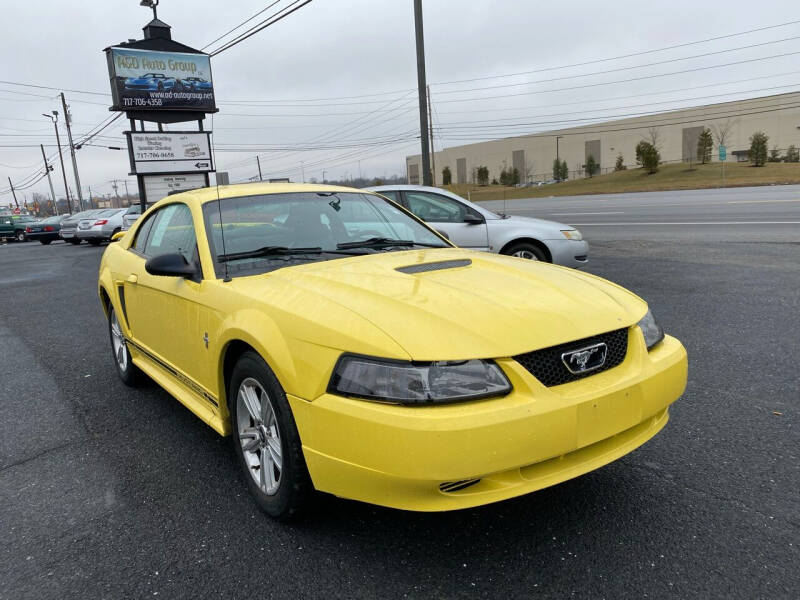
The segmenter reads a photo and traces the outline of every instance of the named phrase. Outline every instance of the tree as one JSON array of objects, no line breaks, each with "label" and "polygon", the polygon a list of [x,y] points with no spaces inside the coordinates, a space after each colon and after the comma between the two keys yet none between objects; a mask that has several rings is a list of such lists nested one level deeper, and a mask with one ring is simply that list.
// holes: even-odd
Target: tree
[{"label": "tree", "polygon": [[726,146],[731,134],[734,125],[736,121],[732,121],[728,119],[721,123],[717,123],[712,125],[713,136],[718,146]]},{"label": "tree", "polygon": [[780,151],[776,144],[770,151],[769,155],[768,162],[782,162],[783,158],[780,153]]},{"label": "tree", "polygon": [[657,172],[660,161],[660,154],[657,148],[652,143],[643,140],[637,144],[636,149],[637,163],[641,164],[643,168],[647,169],[649,175]]},{"label": "tree", "polygon": [[477,169],[477,179],[479,185],[484,186],[488,185],[489,181],[489,172],[488,167],[484,166],[479,166]]},{"label": "tree", "polygon": [[697,150],[697,160],[703,164],[710,163],[713,146],[713,138],[711,130],[705,127],[698,137]]},{"label": "tree", "polygon": [[624,158],[622,154],[623,153],[619,153],[616,159],[615,166],[614,168],[615,172],[622,171],[627,169],[626,165],[624,163]]},{"label": "tree", "polygon": [[598,171],[599,167],[593,155],[591,153],[587,159],[586,166],[586,171],[589,178],[590,178]]},{"label": "tree", "polygon": [[758,131],[753,134],[750,138],[751,146],[750,145],[749,157],[752,164],[757,167],[764,166],[767,160],[768,148],[768,137],[764,132]]},{"label": "tree", "polygon": [[560,170],[560,181],[565,181],[569,179],[569,171],[568,166],[566,160],[561,161]]},{"label": "tree", "polygon": [[553,162],[553,179],[558,182],[562,181],[561,175],[562,171],[561,170],[561,163],[557,157]]},{"label": "tree", "polygon": [[450,185],[452,182],[452,174],[449,166],[445,166],[442,171],[442,181],[443,185]]},{"label": "tree", "polygon": [[512,184],[510,183],[511,179],[511,173],[504,168],[500,172],[499,180],[500,184],[504,186],[508,186]]},{"label": "tree", "polygon": [[517,186],[520,182],[520,173],[518,168],[515,167],[511,170],[510,175],[510,185]]},{"label": "tree", "polygon": [[784,159],[785,162],[790,163],[796,163],[800,162],[800,152],[795,145],[790,145],[787,150]]},{"label": "tree", "polygon": [[497,178],[493,178],[491,182],[492,185],[497,185],[499,184]]}]

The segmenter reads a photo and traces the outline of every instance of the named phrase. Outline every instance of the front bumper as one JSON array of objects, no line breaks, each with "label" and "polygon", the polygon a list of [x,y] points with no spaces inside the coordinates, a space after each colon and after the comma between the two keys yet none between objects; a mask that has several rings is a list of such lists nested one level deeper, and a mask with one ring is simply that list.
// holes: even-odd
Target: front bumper
[{"label": "front bumper", "polygon": [[[498,360],[515,388],[511,394],[503,398],[442,406],[412,407],[380,404],[325,394],[312,402],[289,396],[311,478],[317,489],[343,497],[406,510],[437,511],[466,508],[518,496],[568,480],[618,459],[654,436],[668,421],[668,406],[684,392],[687,376],[687,355],[681,343],[670,336],[648,353],[641,332],[634,326],[629,331],[629,352],[621,365],[578,381],[547,389],[513,359]],[[462,489],[443,491],[446,483],[480,480]]]},{"label": "front bumper", "polygon": [[77,236],[77,228],[72,228],[66,229],[62,228],[59,233],[59,235],[62,239],[66,240],[74,238]]},{"label": "front bumper", "polygon": [[588,262],[589,246],[587,240],[554,239],[556,240],[545,240],[544,242],[550,251],[553,263],[559,265],[575,268],[579,268],[585,266]]}]

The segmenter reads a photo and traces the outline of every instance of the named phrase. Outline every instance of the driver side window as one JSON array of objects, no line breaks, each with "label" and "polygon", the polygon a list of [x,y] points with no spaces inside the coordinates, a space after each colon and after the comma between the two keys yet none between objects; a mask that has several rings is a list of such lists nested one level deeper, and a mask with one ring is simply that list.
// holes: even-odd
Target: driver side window
[{"label": "driver side window", "polygon": [[153,215],[151,230],[147,238],[143,254],[149,258],[171,253],[179,253],[183,255],[187,262],[192,263],[195,259],[197,251],[197,243],[193,221],[190,210],[185,204],[171,204],[161,209]]},{"label": "driver side window", "polygon": [[437,194],[422,192],[409,191],[405,194],[409,210],[418,217],[427,222],[442,222],[459,223],[463,222],[467,211],[465,206],[458,202],[448,197]]}]

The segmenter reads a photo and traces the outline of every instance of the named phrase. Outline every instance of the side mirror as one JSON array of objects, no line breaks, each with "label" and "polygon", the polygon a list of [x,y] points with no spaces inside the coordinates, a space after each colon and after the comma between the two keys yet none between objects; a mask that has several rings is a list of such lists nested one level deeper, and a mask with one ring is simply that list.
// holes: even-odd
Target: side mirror
[{"label": "side mirror", "polygon": [[110,240],[110,242],[115,242],[121,239],[125,236],[126,232],[124,231],[120,231],[114,234],[113,234]]},{"label": "side mirror", "polygon": [[485,219],[481,216],[469,212],[464,215],[463,222],[472,225],[481,224],[485,223]]},{"label": "side mirror", "polygon": [[197,274],[197,268],[192,264],[188,263],[183,255],[179,253],[170,253],[154,257],[146,261],[145,265],[145,269],[149,274],[159,276],[179,277],[193,279]]}]

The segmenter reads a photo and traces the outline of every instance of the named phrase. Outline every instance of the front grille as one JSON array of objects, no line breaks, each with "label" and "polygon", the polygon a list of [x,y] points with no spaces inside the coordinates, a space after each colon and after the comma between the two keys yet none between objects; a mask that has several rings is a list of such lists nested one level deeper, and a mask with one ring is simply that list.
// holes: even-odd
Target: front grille
[{"label": "front grille", "polygon": [[[628,329],[624,328],[618,330],[519,355],[512,357],[545,386],[549,387],[574,381],[615,367],[622,363],[627,353]],[[607,353],[605,362],[602,367],[585,373],[572,374],[562,361],[561,354],[572,351],[600,342],[607,344]]]}]

